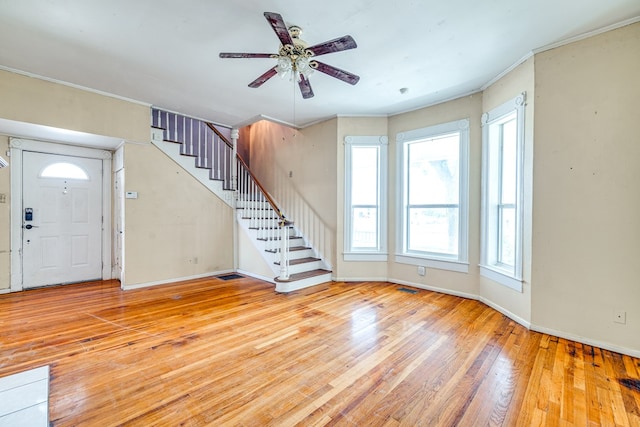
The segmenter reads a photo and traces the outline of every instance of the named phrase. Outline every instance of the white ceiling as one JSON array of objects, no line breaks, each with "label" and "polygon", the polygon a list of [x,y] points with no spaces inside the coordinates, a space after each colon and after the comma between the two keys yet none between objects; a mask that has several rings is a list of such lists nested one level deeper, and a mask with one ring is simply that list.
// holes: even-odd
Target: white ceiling
[{"label": "white ceiling", "polygon": [[[614,24],[636,20],[640,13],[640,0],[397,0],[393,1],[371,0],[236,0],[0,0],[0,66],[74,84],[228,125],[243,123],[262,115],[299,126],[337,115],[388,115],[417,108],[476,91],[534,50]],[[318,72],[309,77],[316,97],[303,101],[295,83],[275,77],[257,89],[247,88],[248,83],[276,64],[274,59],[219,59],[219,51],[277,53],[278,39],[262,14],[266,11],[281,13],[288,25],[294,24],[303,28],[302,38],[312,45],[350,33],[359,48],[323,56],[321,61],[361,76],[355,87]]]}]

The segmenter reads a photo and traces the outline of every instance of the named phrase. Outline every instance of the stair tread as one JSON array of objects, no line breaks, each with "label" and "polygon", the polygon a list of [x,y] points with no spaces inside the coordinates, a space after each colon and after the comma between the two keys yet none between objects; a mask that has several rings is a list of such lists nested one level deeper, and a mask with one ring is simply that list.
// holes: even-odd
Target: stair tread
[{"label": "stair tread", "polygon": [[310,271],[290,275],[289,280],[282,280],[275,278],[275,282],[290,282],[294,281],[301,280],[326,274],[331,273],[331,271],[322,269],[318,269]]},{"label": "stair tread", "polygon": [[[289,260],[289,265],[297,265],[305,263],[320,261],[320,259],[319,258],[311,257],[305,257],[307,258],[302,258]],[[278,261],[274,263],[277,265],[281,265],[279,261]]]},{"label": "stair tread", "polygon": [[[293,252],[298,251],[309,250],[313,248],[302,246],[294,246],[296,247],[291,247],[289,248],[289,252]],[[275,253],[279,252],[279,248],[273,248],[275,249],[270,249],[264,250],[267,252],[271,253]]]},{"label": "stair tread", "polygon": [[[257,240],[262,241],[274,241],[281,240],[281,237],[273,237],[271,238],[257,238]],[[300,239],[303,237],[299,236],[289,236],[289,239]]]}]

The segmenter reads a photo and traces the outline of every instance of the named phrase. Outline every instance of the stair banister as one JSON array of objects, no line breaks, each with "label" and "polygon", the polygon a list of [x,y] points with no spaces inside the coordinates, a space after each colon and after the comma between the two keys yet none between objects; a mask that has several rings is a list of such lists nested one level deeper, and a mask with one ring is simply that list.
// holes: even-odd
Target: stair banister
[{"label": "stair banister", "polygon": [[237,159],[240,164],[244,169],[258,188],[272,208],[276,213],[281,221],[285,221],[289,224],[292,224],[292,222],[288,221],[282,213],[273,199],[255,176],[251,171],[245,161],[238,155]]},{"label": "stair banister", "polygon": [[253,213],[249,216],[256,219],[253,227],[258,229],[262,233],[259,237],[267,241],[280,239],[280,276],[277,278],[282,281],[289,280],[289,263],[288,256],[289,234],[293,222],[288,220],[281,211],[273,199],[249,168],[245,161],[239,156],[235,156],[239,166],[243,173],[238,175],[238,186],[240,194],[251,195],[246,200],[255,202],[258,197],[267,202],[277,217],[280,235],[277,235],[277,231],[267,227],[271,219],[269,211],[263,209],[259,210],[257,202],[246,206]]}]

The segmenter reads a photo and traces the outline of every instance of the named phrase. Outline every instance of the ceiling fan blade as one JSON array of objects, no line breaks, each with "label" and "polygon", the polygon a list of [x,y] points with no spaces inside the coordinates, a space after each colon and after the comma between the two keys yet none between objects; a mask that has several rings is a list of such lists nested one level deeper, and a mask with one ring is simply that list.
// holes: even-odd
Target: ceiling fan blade
[{"label": "ceiling fan blade", "polygon": [[237,53],[225,52],[221,52],[219,55],[220,58],[270,58],[275,54],[259,53]]},{"label": "ceiling fan blade", "polygon": [[318,61],[315,61],[317,64],[316,70],[338,79],[350,84],[354,85],[359,82],[360,77],[356,75],[351,73],[323,63]]},{"label": "ceiling fan blade", "polygon": [[269,12],[264,12],[264,16],[272,27],[277,36],[283,45],[289,44],[293,44],[292,40],[287,27],[281,15],[277,13]]},{"label": "ceiling fan blade", "polygon": [[308,50],[310,50],[317,56],[356,48],[357,46],[356,41],[349,35],[347,35],[342,37],[322,43],[309,47]]},{"label": "ceiling fan blade", "polygon": [[249,87],[254,88],[258,88],[268,80],[277,74],[276,68],[274,65],[274,67],[270,69],[248,85]]},{"label": "ceiling fan blade", "polygon": [[313,97],[314,95],[313,91],[310,84],[309,80],[305,78],[303,74],[300,74],[300,78],[299,85],[301,93],[304,99],[307,99]]}]

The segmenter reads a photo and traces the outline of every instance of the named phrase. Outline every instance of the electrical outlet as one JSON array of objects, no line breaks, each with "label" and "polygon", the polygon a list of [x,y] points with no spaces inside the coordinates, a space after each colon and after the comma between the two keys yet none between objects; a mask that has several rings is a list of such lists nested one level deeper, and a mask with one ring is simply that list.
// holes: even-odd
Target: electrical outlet
[{"label": "electrical outlet", "polygon": [[621,324],[626,324],[626,311],[619,309],[615,309],[613,313],[613,322]]},{"label": "electrical outlet", "polygon": [[418,266],[417,268],[417,272],[419,276],[425,276],[426,272],[426,270],[424,266]]},{"label": "electrical outlet", "polygon": [[6,203],[7,198],[5,193],[0,193],[0,203]]}]

